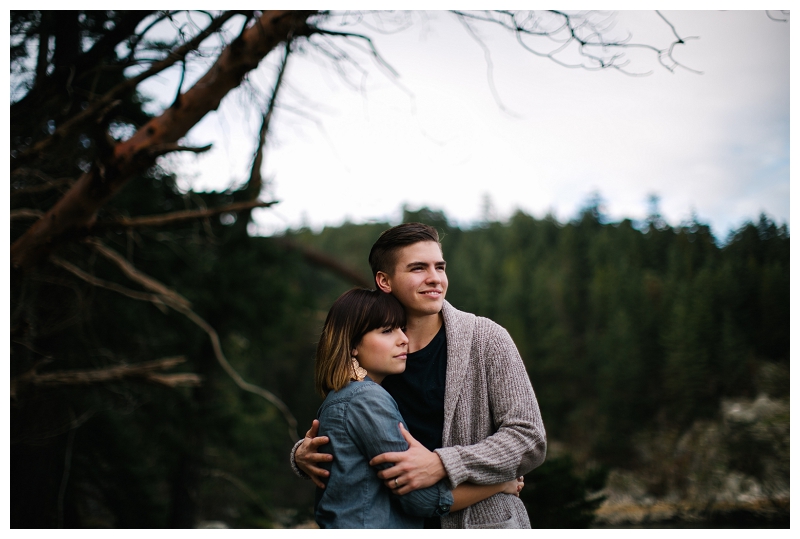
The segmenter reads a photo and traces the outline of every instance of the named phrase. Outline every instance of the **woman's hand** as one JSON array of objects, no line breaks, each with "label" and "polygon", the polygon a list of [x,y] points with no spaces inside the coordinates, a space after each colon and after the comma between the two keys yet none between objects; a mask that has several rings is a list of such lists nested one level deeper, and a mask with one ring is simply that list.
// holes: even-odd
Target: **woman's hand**
[{"label": "woman's hand", "polygon": [[505,482],[502,492],[514,495],[518,497],[520,492],[524,486],[524,476],[519,476],[521,477]]}]

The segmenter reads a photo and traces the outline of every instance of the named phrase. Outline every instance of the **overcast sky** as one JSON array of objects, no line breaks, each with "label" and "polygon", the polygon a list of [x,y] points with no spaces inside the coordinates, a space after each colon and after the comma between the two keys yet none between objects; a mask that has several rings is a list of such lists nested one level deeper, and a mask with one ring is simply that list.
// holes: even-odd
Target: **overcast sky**
[{"label": "overcast sky", "polygon": [[[399,222],[402,205],[442,209],[453,222],[466,226],[482,218],[488,197],[498,218],[505,219],[517,208],[540,218],[549,212],[564,222],[573,217],[595,191],[604,199],[604,210],[612,220],[644,218],[651,193],[659,196],[662,215],[675,226],[695,213],[722,240],[734,228],[764,212],[780,224],[789,222],[789,23],[772,22],[763,11],[695,12],[664,12],[682,37],[700,36],[677,49],[676,58],[702,75],[680,68],[673,73],[661,67],[652,53],[629,53],[632,71],[653,73],[637,78],[613,70],[593,71],[566,68],[524,50],[511,35],[487,25],[473,25],[491,55],[492,83],[488,78],[484,49],[451,14],[430,11],[403,31],[387,36],[362,27],[398,74],[397,80],[365,56],[359,57],[367,75],[350,75],[362,88],[352,90],[332,66],[312,52],[292,55],[269,140],[263,174],[273,179],[262,199],[280,199],[277,207],[255,211],[259,234],[269,234],[304,223],[314,227],[375,220]],[[184,185],[200,189],[223,189],[240,184],[247,176],[260,120],[249,95],[239,92],[228,97],[218,112],[210,114],[186,137],[191,144],[215,144],[209,153],[173,161]],[[615,32],[630,31],[634,41],[664,46],[672,33],[654,12],[625,12],[619,15]],[[268,91],[280,56],[270,55],[249,79],[253,87]],[[147,91],[174,97],[174,82],[164,76],[147,84]]]}]

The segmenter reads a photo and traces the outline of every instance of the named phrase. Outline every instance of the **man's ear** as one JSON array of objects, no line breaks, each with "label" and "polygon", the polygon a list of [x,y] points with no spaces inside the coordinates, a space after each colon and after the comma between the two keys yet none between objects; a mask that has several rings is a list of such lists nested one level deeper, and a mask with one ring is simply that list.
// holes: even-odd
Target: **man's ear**
[{"label": "man's ear", "polygon": [[376,274],[375,279],[377,287],[382,291],[386,293],[391,293],[391,286],[390,282],[389,277],[385,272],[379,271]]}]

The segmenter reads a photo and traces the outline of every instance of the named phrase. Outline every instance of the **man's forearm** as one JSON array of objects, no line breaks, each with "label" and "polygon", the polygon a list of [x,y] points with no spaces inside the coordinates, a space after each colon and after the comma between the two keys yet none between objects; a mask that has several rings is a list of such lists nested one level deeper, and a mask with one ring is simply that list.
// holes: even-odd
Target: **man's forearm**
[{"label": "man's forearm", "polygon": [[475,445],[445,447],[434,450],[440,458],[447,477],[452,489],[466,481],[485,485],[503,482],[525,474],[539,465],[544,461],[546,452],[546,441],[535,436],[536,441],[529,448],[520,448],[515,435],[510,439],[504,433],[500,432]]},{"label": "man's forearm", "polygon": [[400,430],[409,447],[404,451],[383,453],[373,458],[369,464],[379,468],[378,477],[382,479],[388,488],[401,495],[422,488],[430,487],[446,477],[445,468],[438,454],[427,449],[410,435],[401,424]]}]

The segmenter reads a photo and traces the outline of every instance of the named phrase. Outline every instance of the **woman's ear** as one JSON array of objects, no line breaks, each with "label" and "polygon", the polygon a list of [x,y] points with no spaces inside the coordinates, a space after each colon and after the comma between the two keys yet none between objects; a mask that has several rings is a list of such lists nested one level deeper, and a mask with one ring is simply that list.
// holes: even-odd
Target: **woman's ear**
[{"label": "woman's ear", "polygon": [[391,286],[389,276],[384,272],[378,271],[375,276],[376,286],[382,291],[386,293],[391,293]]},{"label": "woman's ear", "polygon": [[351,350],[351,355],[352,357],[356,357],[358,353],[356,348],[355,350],[355,348]]}]

